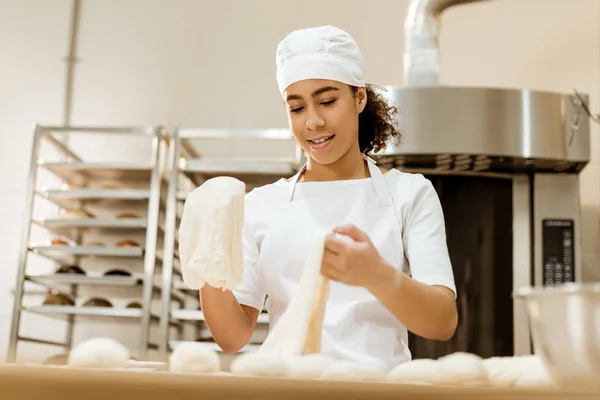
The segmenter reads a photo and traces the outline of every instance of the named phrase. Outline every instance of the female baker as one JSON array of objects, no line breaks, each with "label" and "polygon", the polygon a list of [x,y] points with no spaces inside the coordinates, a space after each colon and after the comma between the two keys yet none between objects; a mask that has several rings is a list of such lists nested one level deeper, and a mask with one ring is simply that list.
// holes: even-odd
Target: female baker
[{"label": "female baker", "polygon": [[201,289],[201,302],[207,323],[215,340],[225,352],[234,353],[247,344],[255,328],[259,313],[265,301],[271,325],[276,324],[290,302],[299,282],[314,233],[322,227],[337,226],[336,233],[350,237],[352,242],[333,234],[326,239],[321,274],[331,279],[330,293],[323,325],[321,352],[333,357],[373,363],[387,369],[410,359],[406,329],[424,338],[446,340],[453,336],[457,323],[454,279],[446,243],[444,220],[440,203],[431,183],[421,175],[379,169],[366,154],[401,136],[392,123],[391,108],[363,80],[363,58],[354,40],[343,30],[330,26],[323,26],[293,32],[283,39],[277,48],[277,80],[294,137],[307,155],[307,163],[294,177],[255,189],[246,196],[244,235],[244,281],[232,292],[206,286]]}]

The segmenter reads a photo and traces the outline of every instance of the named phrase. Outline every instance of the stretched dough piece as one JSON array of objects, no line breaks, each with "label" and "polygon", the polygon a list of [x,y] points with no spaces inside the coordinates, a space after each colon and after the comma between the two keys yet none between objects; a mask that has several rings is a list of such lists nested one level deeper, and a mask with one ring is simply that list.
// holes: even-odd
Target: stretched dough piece
[{"label": "stretched dough piece", "polygon": [[329,295],[329,281],[320,274],[325,238],[332,230],[325,229],[317,232],[308,256],[304,271],[301,277],[296,293],[277,324],[258,350],[258,354],[279,357],[287,357],[320,352],[321,334],[326,305]]},{"label": "stretched dough piece", "polygon": [[418,359],[400,364],[393,368],[388,374],[388,381],[396,383],[432,385],[434,381],[438,364],[437,360],[429,359]]},{"label": "stretched dough piece", "polygon": [[245,184],[241,181],[231,177],[216,177],[206,181],[199,187],[193,190],[186,199],[179,231],[179,250],[183,280],[190,289],[200,290],[205,284],[225,290],[232,290],[241,282],[243,275],[243,262],[242,233],[244,214]]},{"label": "stretched dough piece", "polygon": [[317,288],[315,297],[313,301],[311,316],[308,325],[307,334],[301,354],[303,355],[315,353],[320,353],[321,349],[322,329],[322,325],[324,318],[326,307],[328,296],[329,298],[330,281],[319,273],[316,286]]}]

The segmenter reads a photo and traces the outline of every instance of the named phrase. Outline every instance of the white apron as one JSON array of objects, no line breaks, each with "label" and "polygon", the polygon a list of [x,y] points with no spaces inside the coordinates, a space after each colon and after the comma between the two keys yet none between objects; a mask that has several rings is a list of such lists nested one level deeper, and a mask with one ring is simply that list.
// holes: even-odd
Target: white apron
[{"label": "white apron", "polygon": [[[267,231],[261,246],[259,261],[259,284],[267,295],[266,307],[269,314],[271,327],[276,324],[294,295],[304,267],[311,241],[319,228],[350,223],[367,233],[380,255],[398,270],[402,269],[404,259],[401,224],[384,176],[371,158],[364,156],[372,178],[354,181],[370,185],[372,189],[367,191],[368,195],[358,196],[349,201],[347,195],[352,189],[352,181],[337,181],[350,186],[339,187],[347,192],[337,199],[334,192],[322,193],[318,185],[335,185],[336,182],[315,182],[297,183],[298,179],[306,166],[289,181],[290,201],[277,220]],[[324,320],[322,339],[322,353],[338,358],[374,363],[386,369],[410,359],[406,328],[373,296],[364,288],[332,282]],[[306,185],[310,190],[303,191]]]}]

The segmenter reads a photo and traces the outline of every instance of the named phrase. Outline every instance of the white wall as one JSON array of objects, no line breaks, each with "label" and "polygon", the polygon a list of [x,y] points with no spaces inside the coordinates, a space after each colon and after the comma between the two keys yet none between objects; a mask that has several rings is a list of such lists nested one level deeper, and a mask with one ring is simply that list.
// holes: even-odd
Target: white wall
[{"label": "white wall", "polygon": [[[356,0],[305,0],[301,3],[271,0],[200,1],[196,0],[85,0],[83,4],[76,83],[73,124],[98,125],[151,125],[240,128],[286,127],[286,119],[276,87],[274,53],[278,40],[292,29],[328,23],[348,30],[358,42],[367,61],[366,79],[384,84],[402,84],[403,20],[408,0],[377,0],[369,4]],[[452,85],[514,87],[570,92],[574,88],[591,95],[591,109],[600,110],[600,34],[600,3],[596,0],[498,0],[449,9],[442,20],[442,83]],[[0,354],[2,358],[6,348],[12,300],[10,290],[14,285],[31,139],[32,123],[57,124],[62,122],[65,58],[71,1],[0,0],[0,171],[0,188],[3,200],[0,210]],[[582,174],[581,192],[584,209],[584,256],[585,278],[598,280],[600,276],[600,166],[598,126],[594,124],[592,135],[593,160]],[[136,146],[114,147],[107,141],[92,148],[96,154],[110,156],[135,154],[140,150]]]}]

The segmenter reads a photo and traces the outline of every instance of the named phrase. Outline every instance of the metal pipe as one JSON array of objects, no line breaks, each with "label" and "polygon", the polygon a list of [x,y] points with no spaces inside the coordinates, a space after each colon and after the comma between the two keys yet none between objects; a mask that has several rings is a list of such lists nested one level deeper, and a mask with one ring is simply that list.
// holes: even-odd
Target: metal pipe
[{"label": "metal pipe", "polygon": [[75,64],[78,60],[77,55],[77,47],[79,35],[79,26],[81,11],[81,0],[73,0],[73,5],[69,38],[69,51],[66,60],[67,65],[66,78],[65,99],[64,114],[63,121],[65,126],[70,126],[72,114],[73,98]]},{"label": "metal pipe", "polygon": [[437,85],[439,81],[439,57],[438,40],[440,25],[440,16],[447,8],[458,5],[490,0],[411,0],[407,12],[404,25],[404,33],[405,39],[403,60],[404,72],[404,82],[406,86],[420,86]]}]

